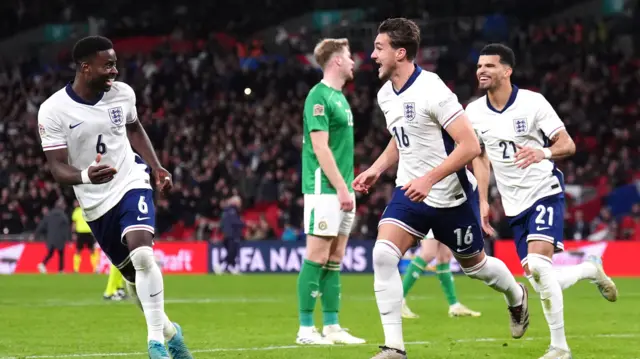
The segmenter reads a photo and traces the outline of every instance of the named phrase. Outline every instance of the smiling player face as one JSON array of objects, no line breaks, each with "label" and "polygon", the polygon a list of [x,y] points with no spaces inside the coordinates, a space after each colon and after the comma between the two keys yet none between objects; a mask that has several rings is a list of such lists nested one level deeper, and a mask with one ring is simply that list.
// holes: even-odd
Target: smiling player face
[{"label": "smiling player face", "polygon": [[493,90],[500,87],[503,81],[509,78],[512,72],[511,67],[500,62],[500,55],[481,55],[478,60],[476,73],[478,81],[479,88],[483,90]]},{"label": "smiling player face", "polygon": [[99,52],[86,64],[87,68],[87,81],[90,88],[96,91],[100,91],[109,92],[118,73],[116,66],[117,58],[114,49],[104,50]]},{"label": "smiling player face", "polygon": [[378,75],[381,80],[385,81],[389,79],[396,68],[398,52],[404,49],[394,49],[391,45],[390,37],[385,33],[377,34],[374,44],[374,49],[370,57],[379,65]]}]

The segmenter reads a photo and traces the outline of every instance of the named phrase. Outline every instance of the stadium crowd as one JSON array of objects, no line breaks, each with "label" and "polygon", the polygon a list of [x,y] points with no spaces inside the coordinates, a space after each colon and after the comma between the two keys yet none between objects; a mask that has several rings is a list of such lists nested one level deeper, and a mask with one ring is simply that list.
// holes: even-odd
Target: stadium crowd
[{"label": "stadium crowd", "polygon": [[[303,103],[308,89],[320,79],[320,73],[292,58],[282,61],[261,62],[255,70],[241,67],[238,57],[210,38],[202,48],[188,53],[155,52],[150,54],[120,55],[119,80],[129,83],[137,92],[138,114],[163,164],[174,176],[175,188],[168,198],[157,198],[157,233],[168,233],[177,225],[190,227],[219,218],[226,199],[234,195],[242,197],[244,209],[277,202],[280,218],[275,222],[261,219],[247,224],[246,238],[258,240],[286,234],[295,239],[302,225],[302,197],[300,191],[300,154]],[[552,25],[517,26],[512,29],[509,41],[516,51],[519,61],[513,82],[521,87],[541,91],[557,110],[577,144],[578,150],[575,156],[558,164],[565,174],[566,183],[592,188],[600,195],[640,177],[640,59],[630,56],[624,44],[612,41],[611,28],[598,21],[565,21]],[[0,64],[0,229],[2,234],[15,234],[34,230],[46,207],[52,207],[60,196],[70,205],[74,197],[71,189],[59,187],[51,178],[38,140],[37,121],[38,107],[46,98],[73,78],[73,68],[68,58],[53,66],[30,61]],[[356,172],[366,169],[384,149],[389,138],[375,99],[380,83],[371,67],[361,66],[354,81],[345,90],[354,114],[356,144]],[[631,238],[639,236],[640,204],[619,222],[603,208],[602,213],[589,223],[585,223],[579,211],[568,216],[567,238],[583,239],[605,227],[609,229],[608,238]],[[476,90],[474,50],[462,56],[457,53],[440,57],[436,70],[465,104],[479,96]],[[358,214],[353,236],[375,238],[377,222],[393,189],[393,176],[390,170],[371,194],[358,197]],[[499,200],[493,191],[491,220],[503,238],[511,236]]]}]

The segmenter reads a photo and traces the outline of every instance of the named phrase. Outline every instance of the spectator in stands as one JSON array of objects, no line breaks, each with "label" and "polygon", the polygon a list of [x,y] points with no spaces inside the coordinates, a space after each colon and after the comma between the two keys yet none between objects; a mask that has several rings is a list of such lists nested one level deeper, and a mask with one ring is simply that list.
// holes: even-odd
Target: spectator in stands
[{"label": "spectator in stands", "polygon": [[[157,237],[170,234],[176,238],[190,238],[188,228],[200,223],[210,228],[214,238],[221,213],[221,200],[238,194],[247,208],[267,202],[278,202],[280,213],[279,226],[270,229],[279,237],[287,225],[296,230],[301,229],[299,177],[301,108],[308,85],[318,81],[319,72],[300,65],[294,57],[245,68],[240,66],[241,60],[212,36],[207,39],[191,51],[176,53],[164,46],[152,54],[119,54],[122,59],[120,80],[131,84],[137,92],[138,114],[163,164],[173,174],[176,186],[170,199],[157,199]],[[524,23],[509,31],[522,62],[513,79],[520,87],[539,89],[557,110],[579,148],[575,157],[557,163],[565,171],[567,183],[596,188],[601,197],[617,186],[640,178],[640,122],[636,120],[640,109],[640,61],[616,49],[605,20],[560,22],[547,26]],[[70,205],[74,197],[71,190],[53,184],[38,144],[35,114],[42,100],[63,86],[73,73],[65,60],[47,65],[27,61],[0,67],[0,230],[4,234],[17,234],[35,229],[41,206],[50,206],[62,196]],[[388,140],[382,115],[374,111],[376,89],[374,71],[365,60],[345,92],[353,106],[356,140],[356,166],[367,166],[381,152]],[[439,59],[436,70],[452,87],[463,103],[478,96],[470,60],[474,41],[481,33],[472,29],[456,29],[437,35],[441,44],[451,43],[449,54]],[[163,16],[173,16],[173,7],[162,5],[152,9],[151,20],[125,22],[117,16],[107,22],[119,35],[163,33],[168,23]],[[379,188],[375,193],[358,198],[358,226],[354,228],[354,237],[375,238],[377,223],[386,201]],[[224,21],[211,21],[210,14],[200,19],[208,23],[197,25],[192,11],[214,6],[201,0],[202,7],[189,4],[189,16],[179,16],[181,22],[192,25],[179,36],[187,40],[194,35],[210,35],[211,26],[226,26]],[[498,201],[492,204],[491,221],[503,239],[511,236]],[[27,14],[20,23],[31,24],[31,16],[48,13],[45,9],[60,2],[37,0],[38,6],[23,7]],[[243,28],[258,26],[276,13],[270,11],[251,22],[243,11]],[[302,2],[284,1],[270,4],[283,11],[299,6]],[[83,18],[87,9],[75,4],[72,18]],[[131,13],[130,2],[117,0],[117,7]],[[392,186],[393,176],[384,175],[380,182]],[[244,95],[244,88],[252,88],[251,95]],[[266,52],[259,43],[252,47]],[[451,27],[458,27],[467,20],[458,22]],[[145,1],[134,5],[144,8]],[[256,230],[256,237],[266,230]]]},{"label": "spectator in stands", "polygon": [[622,234],[622,238],[627,240],[640,241],[640,203],[635,203],[632,207],[631,213],[623,217],[621,227]]},{"label": "spectator in stands", "polygon": [[592,221],[591,226],[591,234],[588,239],[594,241],[604,240],[608,240],[617,239],[617,232],[618,226],[615,218],[612,216],[610,208],[607,206],[602,207],[599,215]]},{"label": "spectator in stands", "polygon": [[590,229],[588,224],[584,219],[584,213],[580,210],[576,210],[574,214],[574,218],[572,222],[567,222],[565,225],[566,238],[576,240],[586,240],[590,234]]}]

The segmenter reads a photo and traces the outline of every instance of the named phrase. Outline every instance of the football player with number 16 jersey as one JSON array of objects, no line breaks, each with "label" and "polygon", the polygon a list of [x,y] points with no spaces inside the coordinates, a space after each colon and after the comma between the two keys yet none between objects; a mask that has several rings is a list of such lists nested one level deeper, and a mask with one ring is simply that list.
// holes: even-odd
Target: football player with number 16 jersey
[{"label": "football player with number 16 jersey", "polygon": [[357,177],[352,185],[356,191],[368,192],[384,170],[398,163],[396,188],[379,224],[378,237],[372,253],[374,272],[374,289],[385,337],[385,344],[373,359],[403,359],[407,357],[403,340],[401,311],[403,298],[403,287],[397,264],[407,250],[432,230],[435,238],[449,247],[465,272],[469,277],[480,280],[505,296],[511,318],[512,337],[521,338],[528,327],[527,288],[518,283],[503,262],[485,254],[475,178],[464,166],[480,153],[480,144],[466,115],[456,96],[436,74],[423,70],[414,64],[420,41],[420,30],[414,22],[403,18],[385,20],[379,27],[371,57],[379,66],[379,78],[385,82],[378,93],[378,103],[385,117],[391,137],[388,146],[372,166]]}]

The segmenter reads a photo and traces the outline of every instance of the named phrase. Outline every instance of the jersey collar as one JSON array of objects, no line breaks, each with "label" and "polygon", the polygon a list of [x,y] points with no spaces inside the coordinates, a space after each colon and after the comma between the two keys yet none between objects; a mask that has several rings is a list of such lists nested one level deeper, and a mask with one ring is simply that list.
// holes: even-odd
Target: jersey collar
[{"label": "jersey collar", "polygon": [[512,85],[512,92],[505,107],[500,111],[494,108],[489,99],[489,97],[487,94],[486,99],[487,107],[494,112],[498,113],[500,114],[504,112],[515,102],[517,95],[518,91],[518,87],[514,85]]},{"label": "jersey collar", "polygon": [[409,88],[415,81],[420,74],[422,70],[420,66],[414,64],[415,69],[414,70],[414,71],[409,78],[402,88],[398,91],[396,91],[393,87],[393,85],[391,86],[393,90],[396,95],[399,95]]},{"label": "jersey collar", "polygon": [[76,93],[75,92],[72,87],[72,82],[70,82],[66,85],[65,89],[68,96],[73,100],[78,103],[85,105],[93,106],[97,104],[103,97],[105,92],[101,92],[97,97],[94,102],[90,102],[86,101],[83,99]]}]

